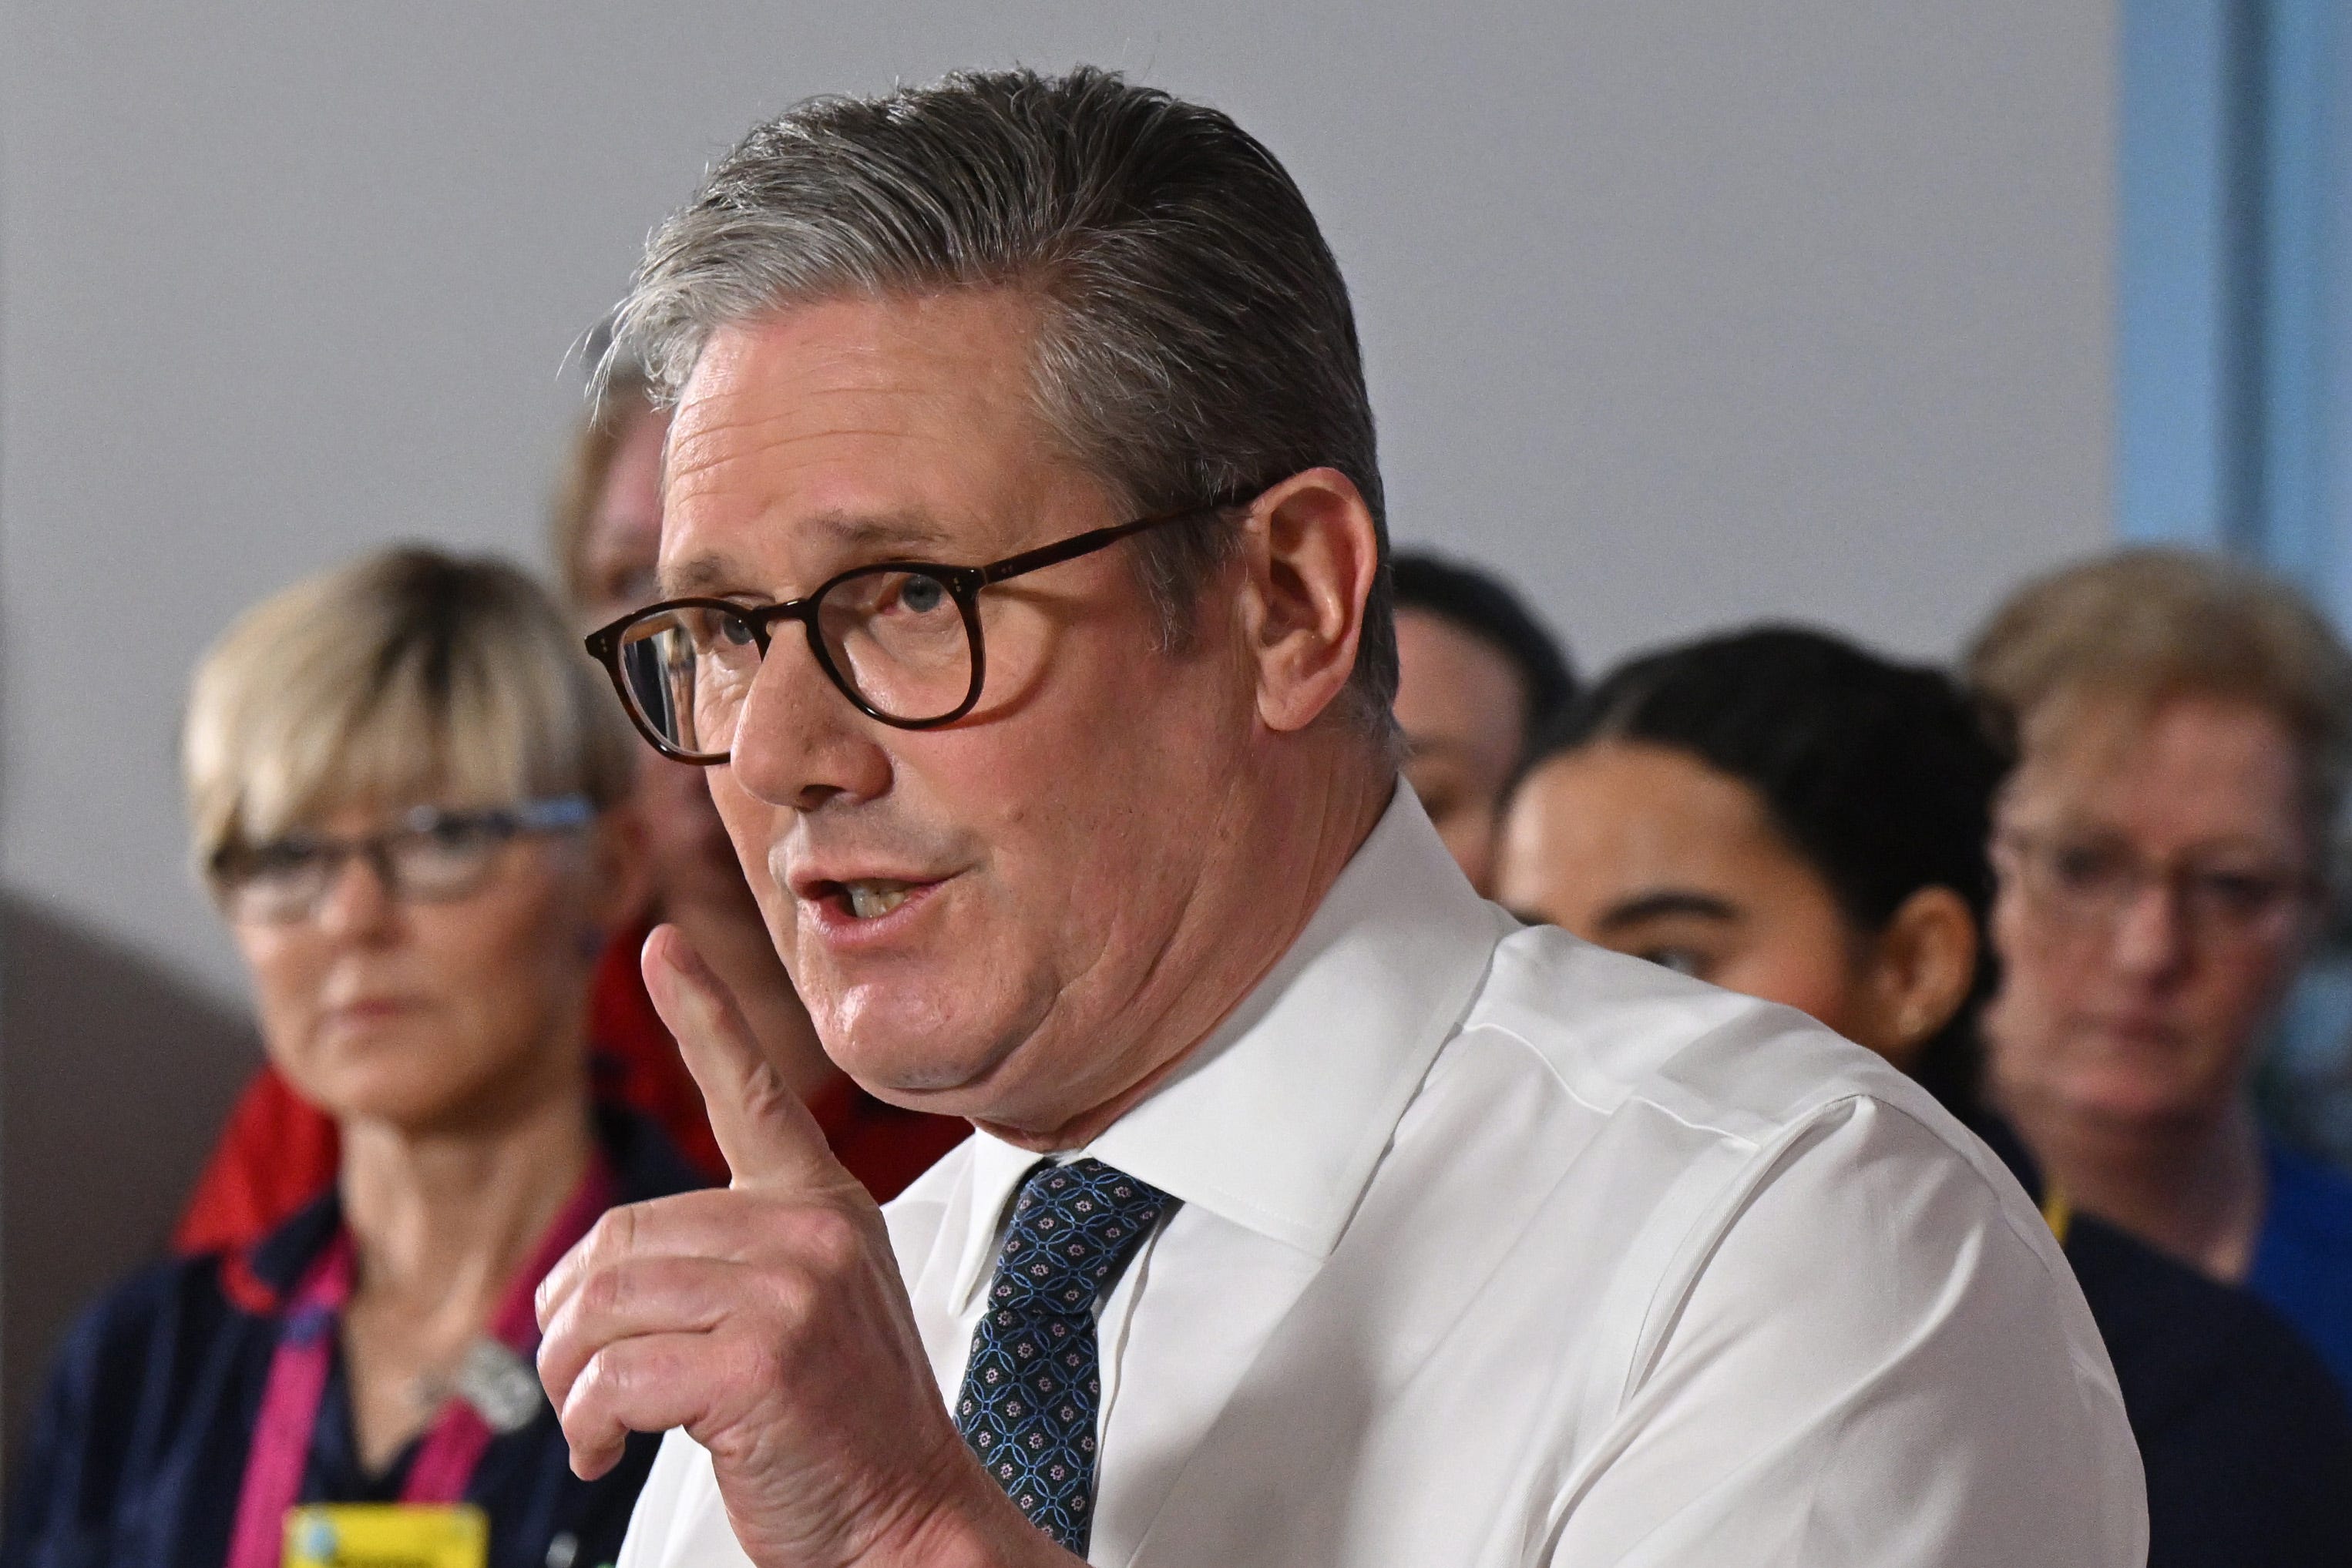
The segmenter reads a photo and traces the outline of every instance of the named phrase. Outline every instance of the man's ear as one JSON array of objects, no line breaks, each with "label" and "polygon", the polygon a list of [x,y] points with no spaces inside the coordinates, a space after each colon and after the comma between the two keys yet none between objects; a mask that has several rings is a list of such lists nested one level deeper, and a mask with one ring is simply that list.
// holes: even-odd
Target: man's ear
[{"label": "man's ear", "polygon": [[1857,1040],[1907,1069],[1921,1048],[1959,1011],[1974,983],[1980,945],[1976,917],[1964,898],[1951,888],[1937,885],[1917,889],[1896,909],[1874,944],[1869,984],[1867,1037]]},{"label": "man's ear", "polygon": [[1306,729],[1337,699],[1353,673],[1366,605],[1378,569],[1378,533],[1368,506],[1355,484],[1338,470],[1326,467],[1304,471],[1266,490],[1255,503],[1244,530],[1244,577],[1238,611],[1246,657],[1255,664],[1259,717],[1270,729],[1286,733]]}]

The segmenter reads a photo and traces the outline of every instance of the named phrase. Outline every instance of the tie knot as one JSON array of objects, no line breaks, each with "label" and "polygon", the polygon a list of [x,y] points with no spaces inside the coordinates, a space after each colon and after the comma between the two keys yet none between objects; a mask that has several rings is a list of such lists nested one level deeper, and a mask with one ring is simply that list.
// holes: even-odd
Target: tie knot
[{"label": "tie knot", "polygon": [[991,1291],[991,1307],[1042,1310],[1067,1315],[1088,1314],[1171,1200],[1161,1191],[1094,1159],[1081,1159],[1064,1166],[1041,1166],[1025,1179],[1016,1200]]}]

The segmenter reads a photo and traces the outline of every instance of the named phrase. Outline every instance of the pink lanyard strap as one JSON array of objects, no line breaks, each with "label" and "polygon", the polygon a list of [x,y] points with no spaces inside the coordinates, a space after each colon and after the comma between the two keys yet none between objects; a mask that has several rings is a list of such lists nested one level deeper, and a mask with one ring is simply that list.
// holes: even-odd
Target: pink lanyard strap
[{"label": "pink lanyard strap", "polygon": [[[319,1411],[332,1365],[337,1320],[354,1286],[355,1250],[347,1228],[340,1231],[305,1273],[285,1313],[264,1389],[238,1502],[227,1568],[280,1568],[285,1514],[299,1500]],[[609,1164],[601,1154],[505,1296],[489,1329],[501,1343],[527,1361],[535,1356],[539,1340],[534,1298],[538,1284],[614,1203],[618,1192]],[[494,1434],[472,1404],[454,1396],[445,1404],[424,1437],[402,1490],[404,1503],[452,1503],[461,1500]]]}]

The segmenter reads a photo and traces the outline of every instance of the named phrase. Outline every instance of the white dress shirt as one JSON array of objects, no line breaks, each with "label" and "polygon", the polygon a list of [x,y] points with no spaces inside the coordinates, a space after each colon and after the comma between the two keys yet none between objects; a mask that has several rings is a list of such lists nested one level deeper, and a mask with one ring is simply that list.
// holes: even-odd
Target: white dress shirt
[{"label": "white dress shirt", "polygon": [[[2139,1568],[2147,1549],[2141,1467],[2104,1348],[2066,1264],[2034,1207],[1985,1148],[1901,1074],[1806,1019],[1514,920],[1474,895],[1409,791],[1402,790],[1288,956],[1186,1067],[1083,1151],[1181,1199],[1099,1310],[1103,1405],[1091,1563],[1150,1568],[1479,1568],[1550,1564]],[[943,1397],[957,1391],[1010,1197],[1036,1156],[981,1134],[955,1150],[887,1210],[892,1237]],[[619,1568],[715,1568],[741,1563],[705,1452],[673,1431],[641,1497]]]}]

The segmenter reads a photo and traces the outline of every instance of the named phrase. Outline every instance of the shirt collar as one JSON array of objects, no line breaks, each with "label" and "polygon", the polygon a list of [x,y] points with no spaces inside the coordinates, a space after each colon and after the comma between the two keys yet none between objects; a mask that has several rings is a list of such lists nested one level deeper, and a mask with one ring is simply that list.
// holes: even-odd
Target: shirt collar
[{"label": "shirt collar", "polygon": [[236,1308],[254,1316],[268,1316],[279,1312],[305,1270],[341,1229],[342,1221],[339,1190],[332,1186],[257,1241],[222,1255],[218,1277],[223,1292]]},{"label": "shirt collar", "polygon": [[[1320,1258],[1335,1247],[1407,1104],[1475,995],[1499,939],[1514,924],[1474,893],[1411,791],[1402,786],[1285,956],[1178,1072],[1081,1152],[1225,1219]],[[974,1227],[958,1273],[958,1298],[966,1299],[993,1259],[996,1218],[1036,1155],[982,1134],[976,1135],[971,1170]]]}]

